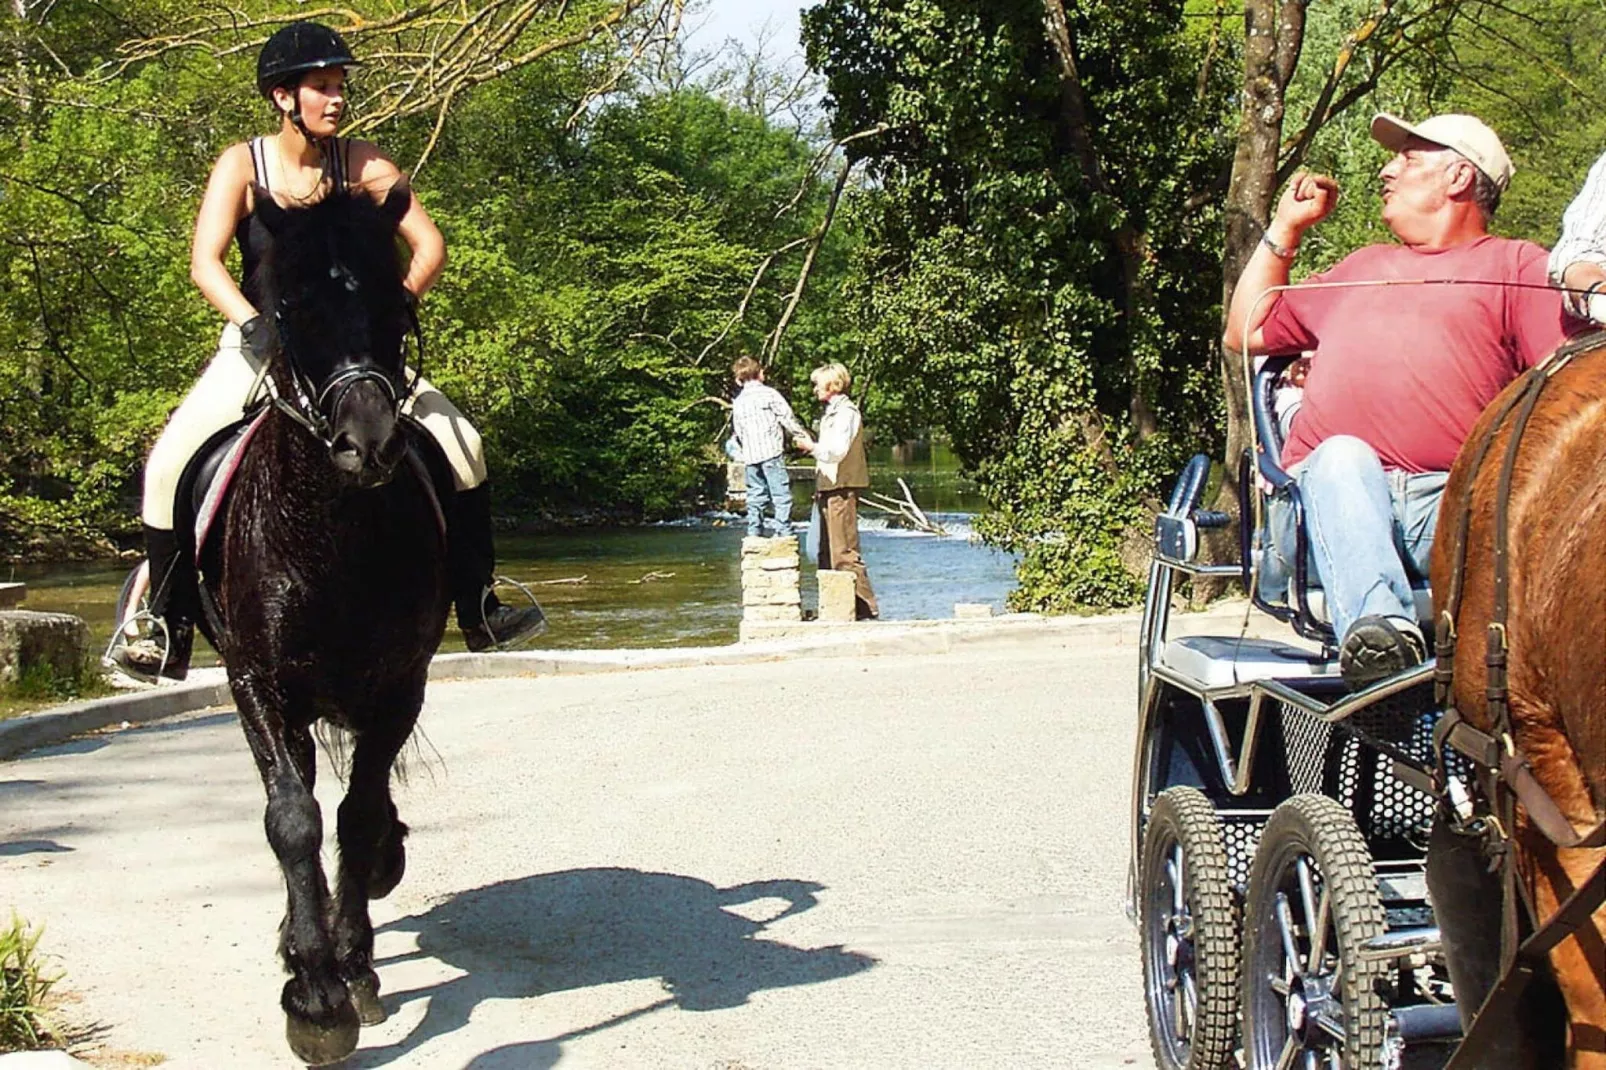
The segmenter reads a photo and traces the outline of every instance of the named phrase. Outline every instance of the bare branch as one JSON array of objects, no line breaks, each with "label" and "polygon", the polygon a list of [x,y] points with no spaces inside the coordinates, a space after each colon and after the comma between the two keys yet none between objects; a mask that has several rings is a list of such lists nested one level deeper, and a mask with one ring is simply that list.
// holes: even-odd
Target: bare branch
[{"label": "bare branch", "polygon": [[809,238],[808,251],[793,290],[778,322],[766,340],[761,364],[769,364],[777,354],[783,335],[801,299],[818,252],[830,227],[843,190],[853,167],[851,163],[843,167],[836,180],[824,217],[816,230]]},{"label": "bare branch", "polygon": [[[718,335],[705,346],[692,364],[700,366],[712,350],[722,342],[736,325],[744,320],[752,299],[768,270],[783,255],[804,245],[810,245],[803,272],[793,290],[793,298],[777,331],[781,332],[795,307],[812,264],[817,248],[829,226],[852,164],[845,164],[836,181],[825,219],[813,233],[790,241],[767,254],[757,269],[739,306],[727,320]],[[833,154],[844,145],[888,131],[891,127],[884,123],[879,124],[835,140],[818,154],[801,181],[797,193],[771,218],[779,219],[797,206],[812,186],[820,169]],[[774,355],[770,345],[766,340],[765,354]],[[779,343],[779,333],[772,332],[776,347]],[[761,363],[767,362],[768,356],[762,356]]]},{"label": "bare branch", "polygon": [[[365,110],[351,121],[346,132],[356,136],[404,117],[429,114],[434,120],[431,138],[416,164],[425,164],[438,142],[447,114],[469,89],[560,52],[609,39],[624,55],[601,83],[581,98],[580,109],[616,86],[624,73],[656,44],[671,40],[678,33],[685,0],[617,0],[576,13],[566,0],[419,0],[375,20],[333,4],[297,11],[296,17],[324,22],[348,37],[363,60]],[[117,58],[89,73],[84,80],[91,85],[113,82],[132,68],[177,52],[196,51],[219,58],[254,52],[282,22],[282,15],[253,15],[218,2],[198,11],[174,32],[132,39],[119,48]]]}]

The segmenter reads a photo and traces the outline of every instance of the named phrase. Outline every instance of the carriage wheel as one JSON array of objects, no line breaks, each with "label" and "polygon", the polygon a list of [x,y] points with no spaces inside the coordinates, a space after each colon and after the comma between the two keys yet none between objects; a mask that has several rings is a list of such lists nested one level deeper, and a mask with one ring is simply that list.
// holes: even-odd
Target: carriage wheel
[{"label": "carriage wheel", "polygon": [[1206,795],[1193,787],[1172,787],[1155,798],[1144,832],[1141,857],[1139,903],[1145,990],[1152,1047],[1160,1070],[1215,1070],[1229,1066],[1236,1038],[1238,933],[1236,905],[1228,879],[1227,860],[1220,820]]},{"label": "carriage wheel", "polygon": [[1389,1008],[1378,989],[1386,978],[1387,964],[1361,962],[1357,952],[1364,941],[1383,932],[1385,921],[1369,849],[1349,811],[1332,798],[1310,794],[1293,796],[1278,807],[1265,827],[1250,873],[1245,910],[1242,997],[1245,1058],[1248,1070],[1339,1070],[1380,1065]]}]

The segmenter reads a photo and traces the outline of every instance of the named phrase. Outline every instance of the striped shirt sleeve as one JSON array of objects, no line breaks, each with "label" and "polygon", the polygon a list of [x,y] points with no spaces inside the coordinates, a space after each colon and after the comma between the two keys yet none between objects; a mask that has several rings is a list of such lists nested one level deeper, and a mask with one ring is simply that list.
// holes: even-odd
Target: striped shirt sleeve
[{"label": "striped shirt sleeve", "polygon": [[808,437],[808,432],[797,418],[792,408],[783,395],[776,391],[772,400],[771,406],[781,427],[795,439]]},{"label": "striped shirt sleeve", "polygon": [[[1549,277],[1554,284],[1561,285],[1566,269],[1577,262],[1591,263],[1606,267],[1606,155],[1602,155],[1592,167],[1581,191],[1564,213],[1561,235],[1549,257]],[[1578,295],[1568,294],[1569,308],[1579,313]]]}]

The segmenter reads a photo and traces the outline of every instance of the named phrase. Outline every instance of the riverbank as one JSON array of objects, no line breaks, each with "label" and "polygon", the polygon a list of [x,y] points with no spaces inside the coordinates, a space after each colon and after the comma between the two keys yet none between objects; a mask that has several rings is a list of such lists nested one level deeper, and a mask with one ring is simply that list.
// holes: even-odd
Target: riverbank
[{"label": "riverbank", "polygon": [[[739,548],[745,528],[741,518],[725,513],[711,514],[653,525],[596,528],[543,535],[503,534],[498,540],[501,573],[528,586],[547,612],[550,627],[541,644],[557,650],[717,646],[737,641],[741,611]],[[1015,557],[970,541],[969,515],[940,513],[953,535],[947,538],[888,528],[882,519],[864,518],[861,545],[887,621],[950,618],[954,602],[985,602],[1001,613],[1014,582]],[[92,643],[104,647],[112,631],[115,601],[129,564],[115,563],[15,570],[29,584],[26,608],[75,614],[90,623]],[[442,650],[449,653],[465,649],[456,627],[449,628]],[[804,598],[811,605],[813,569],[804,569]],[[198,665],[212,663],[211,650],[200,643]]]},{"label": "riverbank", "polygon": [[[143,552],[142,535],[137,525],[99,528],[92,530],[75,525],[73,530],[56,530],[34,524],[24,524],[15,516],[0,513],[0,539],[0,564],[15,572],[20,569],[37,570],[73,566],[109,566],[139,559]],[[493,520],[498,531],[523,536],[535,536],[613,528],[647,527],[699,515],[715,507],[717,503],[701,500],[687,503],[686,512],[680,517],[648,519],[638,510],[584,506],[537,506],[499,513]]]},{"label": "riverbank", "polygon": [[[1141,615],[1140,610],[1081,617],[1046,617],[1033,614],[1013,614],[995,618],[801,625],[785,640],[744,642],[715,647],[563,651],[551,649],[485,654],[438,654],[431,666],[431,683],[507,677],[547,677],[660,669],[739,665],[801,659],[947,654],[964,649],[1038,641],[1086,649],[1136,646]],[[222,668],[196,669],[188,681],[54,707],[0,722],[0,760],[88,733],[124,730],[209,708],[229,706],[232,701]],[[1245,603],[1229,599],[1200,612],[1174,614],[1171,634],[1233,634],[1246,623]]]}]

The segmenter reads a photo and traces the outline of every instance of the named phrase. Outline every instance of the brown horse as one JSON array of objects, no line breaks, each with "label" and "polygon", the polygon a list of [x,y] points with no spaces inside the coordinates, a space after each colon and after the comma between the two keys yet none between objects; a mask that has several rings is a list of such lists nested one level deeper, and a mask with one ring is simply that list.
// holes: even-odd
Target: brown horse
[{"label": "brown horse", "polygon": [[[1511,469],[1506,543],[1509,716],[1517,753],[1526,758],[1537,781],[1579,836],[1598,826],[1606,812],[1606,335],[1592,335],[1562,349],[1522,431]],[[1528,379],[1512,384],[1484,413],[1458,458],[1446,488],[1430,573],[1440,618],[1457,585],[1452,705],[1474,728],[1495,734],[1486,689],[1487,626],[1496,613],[1497,487]],[[1454,842],[1472,839],[1447,833],[1441,821],[1429,859],[1429,876],[1464,1019],[1477,1008],[1499,970],[1500,894],[1498,882],[1489,877],[1480,851]],[[1606,1070],[1606,908],[1601,908],[1549,953],[1549,963],[1568,1010],[1567,1065],[1571,1070]],[[1519,807],[1512,840],[1517,876],[1538,927],[1591,876],[1606,856],[1606,849],[1565,849],[1551,841],[1525,807]],[[1475,1065],[1494,1067],[1555,1066],[1554,1059],[1514,1040],[1509,1051]],[[1458,577],[1454,550],[1464,527],[1465,565]],[[1516,1036],[1529,1015],[1514,1008],[1509,1017]]]}]

